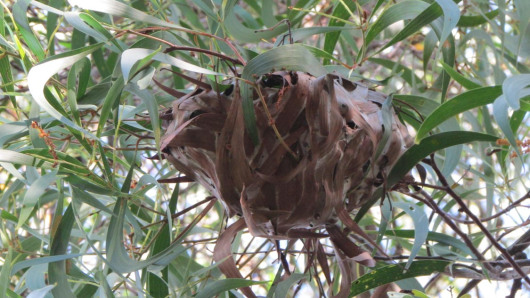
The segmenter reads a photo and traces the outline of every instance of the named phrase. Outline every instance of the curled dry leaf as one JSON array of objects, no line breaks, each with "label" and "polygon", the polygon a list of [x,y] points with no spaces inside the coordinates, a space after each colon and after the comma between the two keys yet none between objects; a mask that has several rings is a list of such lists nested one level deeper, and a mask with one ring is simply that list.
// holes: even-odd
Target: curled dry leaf
[{"label": "curled dry leaf", "polygon": [[[252,235],[272,239],[320,238],[323,227],[332,232],[332,241],[347,256],[368,265],[375,265],[373,259],[354,244],[335,223],[346,215],[359,208],[370,199],[375,189],[384,183],[387,172],[412,142],[406,128],[392,111],[391,132],[388,138],[384,137],[385,131],[382,108],[387,97],[364,86],[331,74],[320,77],[301,72],[280,71],[263,75],[257,82],[254,105],[260,142],[256,147],[245,132],[243,113],[238,83],[223,93],[212,90],[198,90],[173,102],[173,117],[162,140],[162,151],[170,162],[181,172],[199,182],[221,201],[230,216],[241,216]],[[375,153],[379,146],[384,146],[381,155]]]}]

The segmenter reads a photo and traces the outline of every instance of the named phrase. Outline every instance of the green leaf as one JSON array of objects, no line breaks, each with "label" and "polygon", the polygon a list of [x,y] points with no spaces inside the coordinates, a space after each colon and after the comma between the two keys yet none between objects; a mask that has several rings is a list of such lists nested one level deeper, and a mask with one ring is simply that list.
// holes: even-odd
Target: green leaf
[{"label": "green leaf", "polygon": [[29,89],[34,99],[40,107],[53,117],[68,126],[83,133],[91,138],[96,139],[96,137],[83,128],[77,125],[51,105],[46,98],[43,91],[48,80],[55,74],[61,70],[72,65],[76,62],[84,58],[91,53],[102,46],[102,43],[93,45],[60,54],[47,59],[36,65],[29,71],[27,78]]},{"label": "green leaf", "polygon": [[383,120],[382,126],[383,128],[383,134],[378,145],[374,156],[374,160],[377,160],[384,149],[391,135],[392,131],[393,114],[392,103],[393,96],[391,93],[385,100],[381,108],[381,116]]},{"label": "green leaf", "polygon": [[218,280],[209,282],[204,288],[199,291],[195,298],[205,298],[214,297],[217,295],[233,289],[255,285],[264,284],[269,283],[266,281],[254,281],[245,279],[233,278],[227,278],[229,279]]},{"label": "green leaf", "polygon": [[453,0],[434,0],[439,4],[443,11],[443,27],[442,32],[439,39],[441,44],[443,44],[451,32],[452,29],[456,27],[460,17],[460,12],[458,7]]},{"label": "green leaf", "polygon": [[158,53],[154,50],[139,48],[134,48],[126,50],[122,53],[121,62],[122,73],[124,78],[128,80],[130,75],[131,70],[137,61],[139,61],[147,57],[152,55],[151,59],[177,67],[181,69],[187,70],[193,72],[211,75],[223,76],[225,75],[211,70],[200,67],[184,61],[163,53]]},{"label": "green leaf", "polygon": [[266,27],[272,27],[276,25],[278,21],[276,20],[275,15],[273,10],[273,6],[275,5],[274,1],[262,1],[261,14],[261,18]]},{"label": "green leaf", "polygon": [[410,22],[383,47],[377,52],[379,52],[410,36],[418,31],[425,26],[429,24],[443,14],[443,10],[437,3],[433,3]]},{"label": "green leaf", "polygon": [[160,149],[160,142],[161,132],[160,123],[157,100],[151,91],[146,89],[140,90],[136,84],[129,83],[125,88],[125,90],[136,95],[142,99],[146,107],[151,121],[151,125],[153,130],[155,139],[156,147]]},{"label": "green leaf", "polygon": [[530,98],[526,98],[528,99],[522,99],[520,103],[521,105],[521,110],[526,112],[530,112]]},{"label": "green leaf", "polygon": [[426,72],[429,64],[429,61],[431,61],[431,57],[437,44],[438,40],[436,34],[434,30],[430,30],[427,34],[424,39],[423,44],[424,45],[422,58],[423,62],[423,68],[424,72]]},{"label": "green leaf", "polygon": [[445,132],[430,136],[427,137],[421,140],[419,144],[414,145],[403,154],[393,167],[389,174],[387,183],[390,187],[395,184],[419,162],[424,158],[438,150],[457,145],[478,141],[495,142],[498,138],[498,137],[486,134],[463,131],[452,131],[450,132]]},{"label": "green leaf", "polygon": [[72,197],[75,201],[79,201],[84,203],[98,210],[105,212],[110,215],[113,213],[110,209],[90,194],[87,192],[83,191],[74,185],[71,185],[72,191]]},{"label": "green leaf", "polygon": [[404,264],[394,264],[379,268],[369,273],[364,275],[352,283],[350,294],[350,298],[382,285],[412,277],[429,275],[436,272],[443,272],[450,263],[451,262],[438,260],[423,260],[419,261],[414,261],[408,270],[404,270]]},{"label": "green leaf", "polygon": [[288,292],[292,285],[298,282],[303,279],[308,277],[308,275],[306,274],[296,273],[292,273],[288,278],[284,280],[279,283],[278,284],[274,293],[276,298],[277,297],[287,297]]},{"label": "green leaf", "polygon": [[518,147],[516,142],[516,138],[510,124],[509,115],[508,116],[509,109],[508,102],[505,98],[505,95],[501,95],[494,101],[493,106],[493,115],[495,120],[507,139],[510,143],[514,149],[516,153],[520,156],[522,154],[519,147]]},{"label": "green leaf", "polygon": [[[446,41],[441,46],[443,61],[450,66],[453,67],[455,60],[456,51],[455,44],[454,36],[450,33],[446,39]],[[444,70],[442,72],[436,81],[440,80],[441,90],[442,88],[441,97],[440,96],[442,104],[446,100],[447,92],[449,87],[450,77]],[[436,26],[432,26],[439,37],[441,35],[440,30],[436,30]],[[435,86],[437,85],[435,81]]]},{"label": "green leaf", "polygon": [[[169,295],[168,282],[168,266],[167,266],[161,270],[160,275],[155,275],[154,273],[148,272],[147,281],[147,289],[150,295],[154,297],[166,297]],[[151,255],[155,255],[161,252],[170,245],[171,239],[170,224],[163,226],[159,233],[154,245]]]},{"label": "green leaf", "polygon": [[492,103],[501,93],[501,86],[494,86],[492,87],[486,87],[474,89],[458,95],[452,99],[443,103],[426,118],[416,134],[416,142],[418,142],[422,139],[433,129],[446,120],[461,113],[470,109],[486,105]]},{"label": "green leaf", "polygon": [[[145,260],[137,260],[131,259],[123,246],[123,228],[125,219],[125,215],[128,209],[126,198],[120,197],[116,202],[116,203],[107,233],[107,238],[106,245],[108,262],[111,268],[116,272],[121,274],[140,270],[149,266],[164,267],[178,255],[184,252],[186,248],[175,249],[181,242],[184,235],[180,238],[180,241],[173,241],[172,244],[156,255],[148,258]],[[124,183],[125,190],[127,188],[126,183]]]},{"label": "green leaf", "polygon": [[0,149],[0,161],[15,164],[40,167],[43,168],[52,168],[52,163],[45,161],[43,161],[29,155],[10,150]]},{"label": "green leaf", "polygon": [[72,66],[72,67],[68,73],[67,82],[67,99],[73,119],[77,125],[81,126],[81,122],[79,110],[77,102],[78,93],[77,88],[78,75],[79,77],[80,87],[87,82],[88,78],[82,75],[86,70],[90,71],[90,62],[87,58],[83,58]]},{"label": "green leaf", "polygon": [[84,254],[77,253],[75,254],[57,255],[40,257],[38,258],[21,261],[17,263],[12,267],[11,272],[12,275],[16,274],[19,270],[27,268],[33,266],[43,264],[47,264],[52,262],[63,261],[69,259],[76,258],[80,256],[83,256]]},{"label": "green leaf", "polygon": [[427,239],[429,231],[429,222],[428,218],[423,209],[416,205],[408,203],[402,202],[393,202],[392,205],[401,209],[407,213],[413,220],[414,226],[414,243],[412,248],[410,252],[409,258],[405,266],[405,270],[409,269],[414,259]]},{"label": "green leaf", "polygon": [[[346,20],[350,17],[350,12],[356,12],[356,6],[354,2],[346,1],[339,1],[335,7],[332,14],[334,18],[329,21],[328,27],[335,26],[344,26]],[[324,43],[323,50],[329,54],[332,55],[336,45],[341,33],[340,31],[335,31],[326,33]],[[330,60],[329,59],[325,59],[323,64],[325,65],[329,64]],[[349,7],[345,7],[346,4]],[[344,19],[345,21],[340,21]]]},{"label": "green leaf", "polygon": [[[71,203],[62,216],[58,227],[51,243],[50,254],[52,255],[64,255],[67,251],[74,222],[75,221]],[[54,261],[49,263],[48,268],[49,280],[51,284],[56,284],[56,287],[52,290],[54,297],[73,297],[74,295],[71,289],[66,275],[67,269],[65,260]]]},{"label": "green leaf", "polygon": [[103,103],[100,114],[100,117],[96,134],[97,138],[101,137],[102,132],[105,127],[106,122],[111,116],[111,109],[120,98],[122,91],[124,87],[124,80],[123,76],[119,76],[113,83],[108,90]]},{"label": "green leaf", "polygon": [[[26,12],[31,1],[32,0],[18,0],[13,6],[13,16],[15,20],[17,27],[21,34],[23,39],[32,53],[36,56],[38,60],[44,59],[46,55],[38,39],[34,34],[28,22]],[[20,53],[25,55],[25,53]]]},{"label": "green leaf", "polygon": [[429,4],[425,2],[416,0],[409,0],[407,1],[399,2],[395,4],[388,7],[369,28],[366,34],[365,41],[367,45],[374,40],[377,35],[394,23],[403,20],[413,19],[417,16],[429,6]]},{"label": "green leaf", "polygon": [[[446,234],[435,232],[429,232],[427,238],[428,241],[434,241],[446,245],[454,247],[462,252],[467,255],[473,256],[472,252],[466,244],[460,240],[456,238]],[[389,230],[385,231],[385,236],[393,236],[401,238],[414,238],[415,234],[415,230],[398,229],[400,230]]]},{"label": "green leaf", "polygon": [[189,31],[193,30],[188,30],[182,27],[162,20],[147,14],[128,5],[114,0],[92,0],[88,1],[84,0],[68,0],[72,6],[77,6],[84,9],[100,12],[132,19],[136,21],[148,23],[160,26]]},{"label": "green leaf", "polygon": [[[2,81],[2,91],[7,92],[14,92],[14,85],[12,84],[13,80],[13,75],[11,69],[11,67],[8,55],[4,55],[4,56],[0,58],[0,73]],[[15,107],[16,105],[15,96],[10,96],[12,102]]]},{"label": "green leaf", "polygon": [[270,30],[266,30],[257,32],[255,29],[251,29],[247,27],[238,20],[236,15],[234,7],[238,1],[235,0],[224,1],[225,6],[223,12],[223,23],[227,30],[234,39],[243,42],[256,43],[263,39],[267,40],[278,36],[283,32],[287,31],[288,27],[286,24],[280,24],[276,27]]},{"label": "green leaf", "polygon": [[528,25],[530,21],[530,2],[523,0],[514,0],[514,2],[516,9],[517,14],[519,18],[519,23],[520,21],[519,28],[521,32],[521,33],[519,37],[519,41],[520,43],[525,35]]},{"label": "green leaf", "polygon": [[[350,27],[328,26],[326,27],[315,27],[301,28],[292,30],[292,38],[294,42],[296,42],[311,36],[319,34],[333,32],[337,32],[349,30],[357,30],[356,28]],[[284,34],[276,40],[275,45],[277,46],[282,43],[287,43],[288,37]]]},{"label": "green leaf", "polygon": [[54,171],[40,177],[34,182],[33,182],[28,190],[23,197],[22,208],[20,212],[18,223],[16,228],[19,229],[29,218],[35,206],[38,202],[40,198],[45,192],[46,190],[52,183],[56,178],[58,172]]},{"label": "green leaf", "polygon": [[496,18],[499,14],[499,9],[495,9],[495,10],[485,13],[484,16],[480,15],[474,16],[461,16],[458,22],[457,26],[460,27],[475,27],[479,25],[481,25],[487,22],[492,19]]},{"label": "green leaf", "polygon": [[410,68],[406,67],[399,63],[387,59],[377,58],[370,58],[369,61],[370,61],[383,66],[388,69],[392,70],[394,75],[398,75],[404,79],[410,86],[419,89],[423,89],[424,87],[421,80]]},{"label": "green leaf", "polygon": [[[328,53],[319,48],[306,45],[303,45],[306,49],[310,51],[314,57],[319,58],[323,58],[337,63],[342,64],[342,61],[341,61],[337,58],[331,54]],[[338,69],[343,70],[346,72],[350,73],[350,70],[344,67],[335,65],[329,65],[325,66],[327,72],[332,72],[338,68]]]},{"label": "green leaf", "polygon": [[530,85],[530,74],[519,74],[508,78],[503,82],[502,87],[503,93],[506,101],[508,102],[509,106],[516,110],[520,109],[520,104],[519,102],[520,98],[526,96],[528,90],[524,90]]},{"label": "green leaf", "polygon": [[[13,248],[9,245],[7,254],[3,254],[4,260],[0,273],[0,289],[1,293],[6,293],[6,292],[9,288],[9,286],[11,275],[12,258],[13,254]],[[2,212],[4,211],[3,209]]]},{"label": "green leaf", "polygon": [[102,26],[95,18],[88,14],[84,13],[79,13],[79,18],[89,25],[90,26],[97,32],[100,34],[100,41],[108,41],[110,40],[114,46],[111,46],[110,49],[119,53],[123,51],[123,47],[126,45],[120,44],[120,41],[116,40],[113,35]]},{"label": "green leaf", "polygon": [[480,88],[481,86],[480,84],[476,83],[465,77],[459,73],[449,65],[442,61],[440,61],[441,64],[443,68],[451,77],[452,78],[465,88],[470,90],[473,89]]}]

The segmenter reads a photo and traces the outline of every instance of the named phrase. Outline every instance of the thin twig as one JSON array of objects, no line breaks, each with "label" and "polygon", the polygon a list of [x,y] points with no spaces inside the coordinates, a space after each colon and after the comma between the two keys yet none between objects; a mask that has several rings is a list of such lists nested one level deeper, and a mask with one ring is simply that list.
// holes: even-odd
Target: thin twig
[{"label": "thin twig", "polygon": [[270,112],[268,108],[260,87],[261,86],[255,86],[255,88],[262,104],[264,110],[269,121],[270,125],[278,139],[280,143],[285,149],[293,158],[297,160],[299,159],[297,155],[293,152],[285,142],[285,141],[278,130]]},{"label": "thin twig", "polygon": [[[183,210],[172,215],[171,218],[173,219],[178,217],[201,205],[205,203],[214,199],[216,198],[212,196],[211,196],[187,208],[183,209]],[[152,226],[162,223],[169,221],[167,220],[169,219],[165,218],[164,219],[144,226],[143,225],[142,229],[146,229]]]},{"label": "thin twig", "polygon": [[[436,213],[440,215],[446,224],[450,226],[462,239],[466,245],[468,247],[478,260],[483,262],[486,261],[485,257],[480,253],[469,238],[467,234],[462,231],[451,219],[436,203],[433,199],[429,194],[422,190],[420,192],[422,196],[427,199],[424,199],[415,194],[411,193],[403,193],[406,195],[410,196],[423,202],[433,209]],[[488,270],[493,270],[493,268],[486,263],[485,265]]]},{"label": "thin twig", "polygon": [[[524,196],[510,204],[508,207],[499,212],[494,215],[485,218],[479,219],[479,221],[484,222],[486,222],[496,218],[508,212],[524,201],[530,198],[530,192],[524,195]],[[474,221],[472,220],[464,220],[452,217],[451,218],[459,223],[470,224],[474,223]]]},{"label": "thin twig", "polygon": [[136,29],[132,32],[129,29],[123,30],[115,36],[117,38],[122,35],[126,33],[140,33],[142,32],[161,31],[177,30],[191,34],[204,36],[208,37],[222,41],[228,45],[232,50],[238,59],[238,64],[246,65],[245,58],[244,60],[237,49],[227,38],[223,38],[209,33],[203,32],[199,32],[183,28],[182,29],[178,29],[166,27],[152,26],[154,27],[148,27],[140,29]]},{"label": "thin twig", "polygon": [[441,184],[446,187],[445,191],[456,201],[461,208],[473,221],[490,241],[512,266],[517,273],[530,285],[530,279],[524,271],[516,263],[512,257],[505,248],[500,245],[489,231],[481,222],[477,216],[471,212],[471,211],[459,195],[455,193],[449,184],[445,177],[437,166],[434,160],[433,156],[431,166],[435,172]]}]

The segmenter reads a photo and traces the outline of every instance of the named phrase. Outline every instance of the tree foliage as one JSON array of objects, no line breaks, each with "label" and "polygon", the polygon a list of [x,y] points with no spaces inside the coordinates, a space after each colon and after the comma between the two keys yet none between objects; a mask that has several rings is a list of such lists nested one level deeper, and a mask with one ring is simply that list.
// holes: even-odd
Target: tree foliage
[{"label": "tree foliage", "polygon": [[[372,0],[344,1],[168,0],[162,1],[70,0],[28,1],[0,1],[0,90],[0,217],[1,253],[0,292],[10,297],[87,297],[140,296],[144,297],[233,296],[244,286],[269,297],[338,294],[344,266],[355,266],[349,295],[386,294],[397,296],[438,296],[448,288],[456,295],[472,291],[488,297],[490,288],[505,296],[528,291],[530,266],[525,253],[530,243],[527,202],[530,197],[528,173],[530,90],[530,6],[527,0]],[[245,129],[254,142],[258,142],[255,116],[248,96],[260,75],[283,69],[304,71],[316,76],[333,73],[389,95],[396,112],[416,140],[385,176],[385,181],[368,203],[355,213],[355,220],[382,249],[378,250],[354,232],[349,235],[378,261],[374,269],[351,262],[335,262],[329,241],[307,255],[303,241],[274,241],[238,232],[230,248],[243,278],[225,278],[212,258],[216,238],[238,217],[228,218],[222,205],[203,188],[175,170],[168,161],[159,159],[165,113],[175,98],[208,87],[221,94],[236,81],[241,84]],[[409,292],[397,293],[397,286]]]}]

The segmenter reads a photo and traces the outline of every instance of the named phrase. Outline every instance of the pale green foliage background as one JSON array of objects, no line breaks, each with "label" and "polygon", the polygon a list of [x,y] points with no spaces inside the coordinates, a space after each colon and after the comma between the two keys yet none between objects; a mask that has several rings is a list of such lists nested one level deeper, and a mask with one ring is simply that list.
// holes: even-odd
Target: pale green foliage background
[{"label": "pale green foliage background", "polygon": [[[152,80],[184,93],[192,92],[196,85],[166,69],[202,80],[222,91],[238,73],[251,80],[251,74],[287,66],[312,69],[315,58],[322,66],[314,65],[315,73],[335,72],[388,94],[393,93],[393,105],[416,139],[416,143],[387,176],[392,185],[410,170],[418,182],[422,176],[413,166],[432,153],[453,190],[480,219],[502,247],[509,247],[528,230],[529,169],[528,140],[530,101],[530,2],[523,0],[426,0],[316,1],[200,0],[134,1],[94,0],[0,1],[0,145],[0,263],[0,293],[9,297],[90,297],[137,296],[142,297],[235,296],[239,287],[252,284],[256,293],[273,297],[336,294],[341,276],[331,248],[326,245],[333,282],[327,283],[320,266],[307,268],[308,257],[300,252],[300,240],[285,253],[294,274],[284,282],[279,280],[281,270],[273,242],[243,233],[233,244],[236,260],[247,280],[225,280],[211,259],[216,237],[229,221],[221,204],[203,200],[209,196],[197,183],[164,184],[158,181],[179,176],[167,161],[155,159],[163,129],[159,114],[175,100]],[[424,163],[427,177],[425,191],[431,203],[393,192],[355,218],[395,261],[379,259],[378,268],[400,261],[425,268],[414,272],[432,277],[398,281],[399,286],[437,296],[457,295],[468,281],[464,274],[454,277],[433,272],[449,264],[472,266],[480,274],[484,273],[469,247],[429,204],[434,203],[462,230],[487,260],[495,260],[500,253],[440,185],[434,169]],[[494,275],[491,281],[483,281],[474,293],[485,297],[509,295],[513,281],[497,281]],[[226,60],[246,62],[256,58],[252,71]],[[253,132],[253,113],[246,112],[247,130]],[[295,62],[287,60],[287,49],[301,55]],[[393,273],[391,282],[403,279],[405,273],[401,269]],[[375,271],[369,288],[375,287],[382,271]],[[272,59],[263,53],[278,46],[277,56]],[[522,281],[521,298],[529,294],[529,285]],[[356,279],[371,269],[359,267]],[[352,293],[362,292],[360,285],[352,284]],[[180,47],[166,54],[168,43]],[[296,46],[281,47],[290,43],[289,30]],[[494,144],[497,138],[507,139],[504,144]],[[521,262],[521,268],[528,271],[528,264]]]}]

